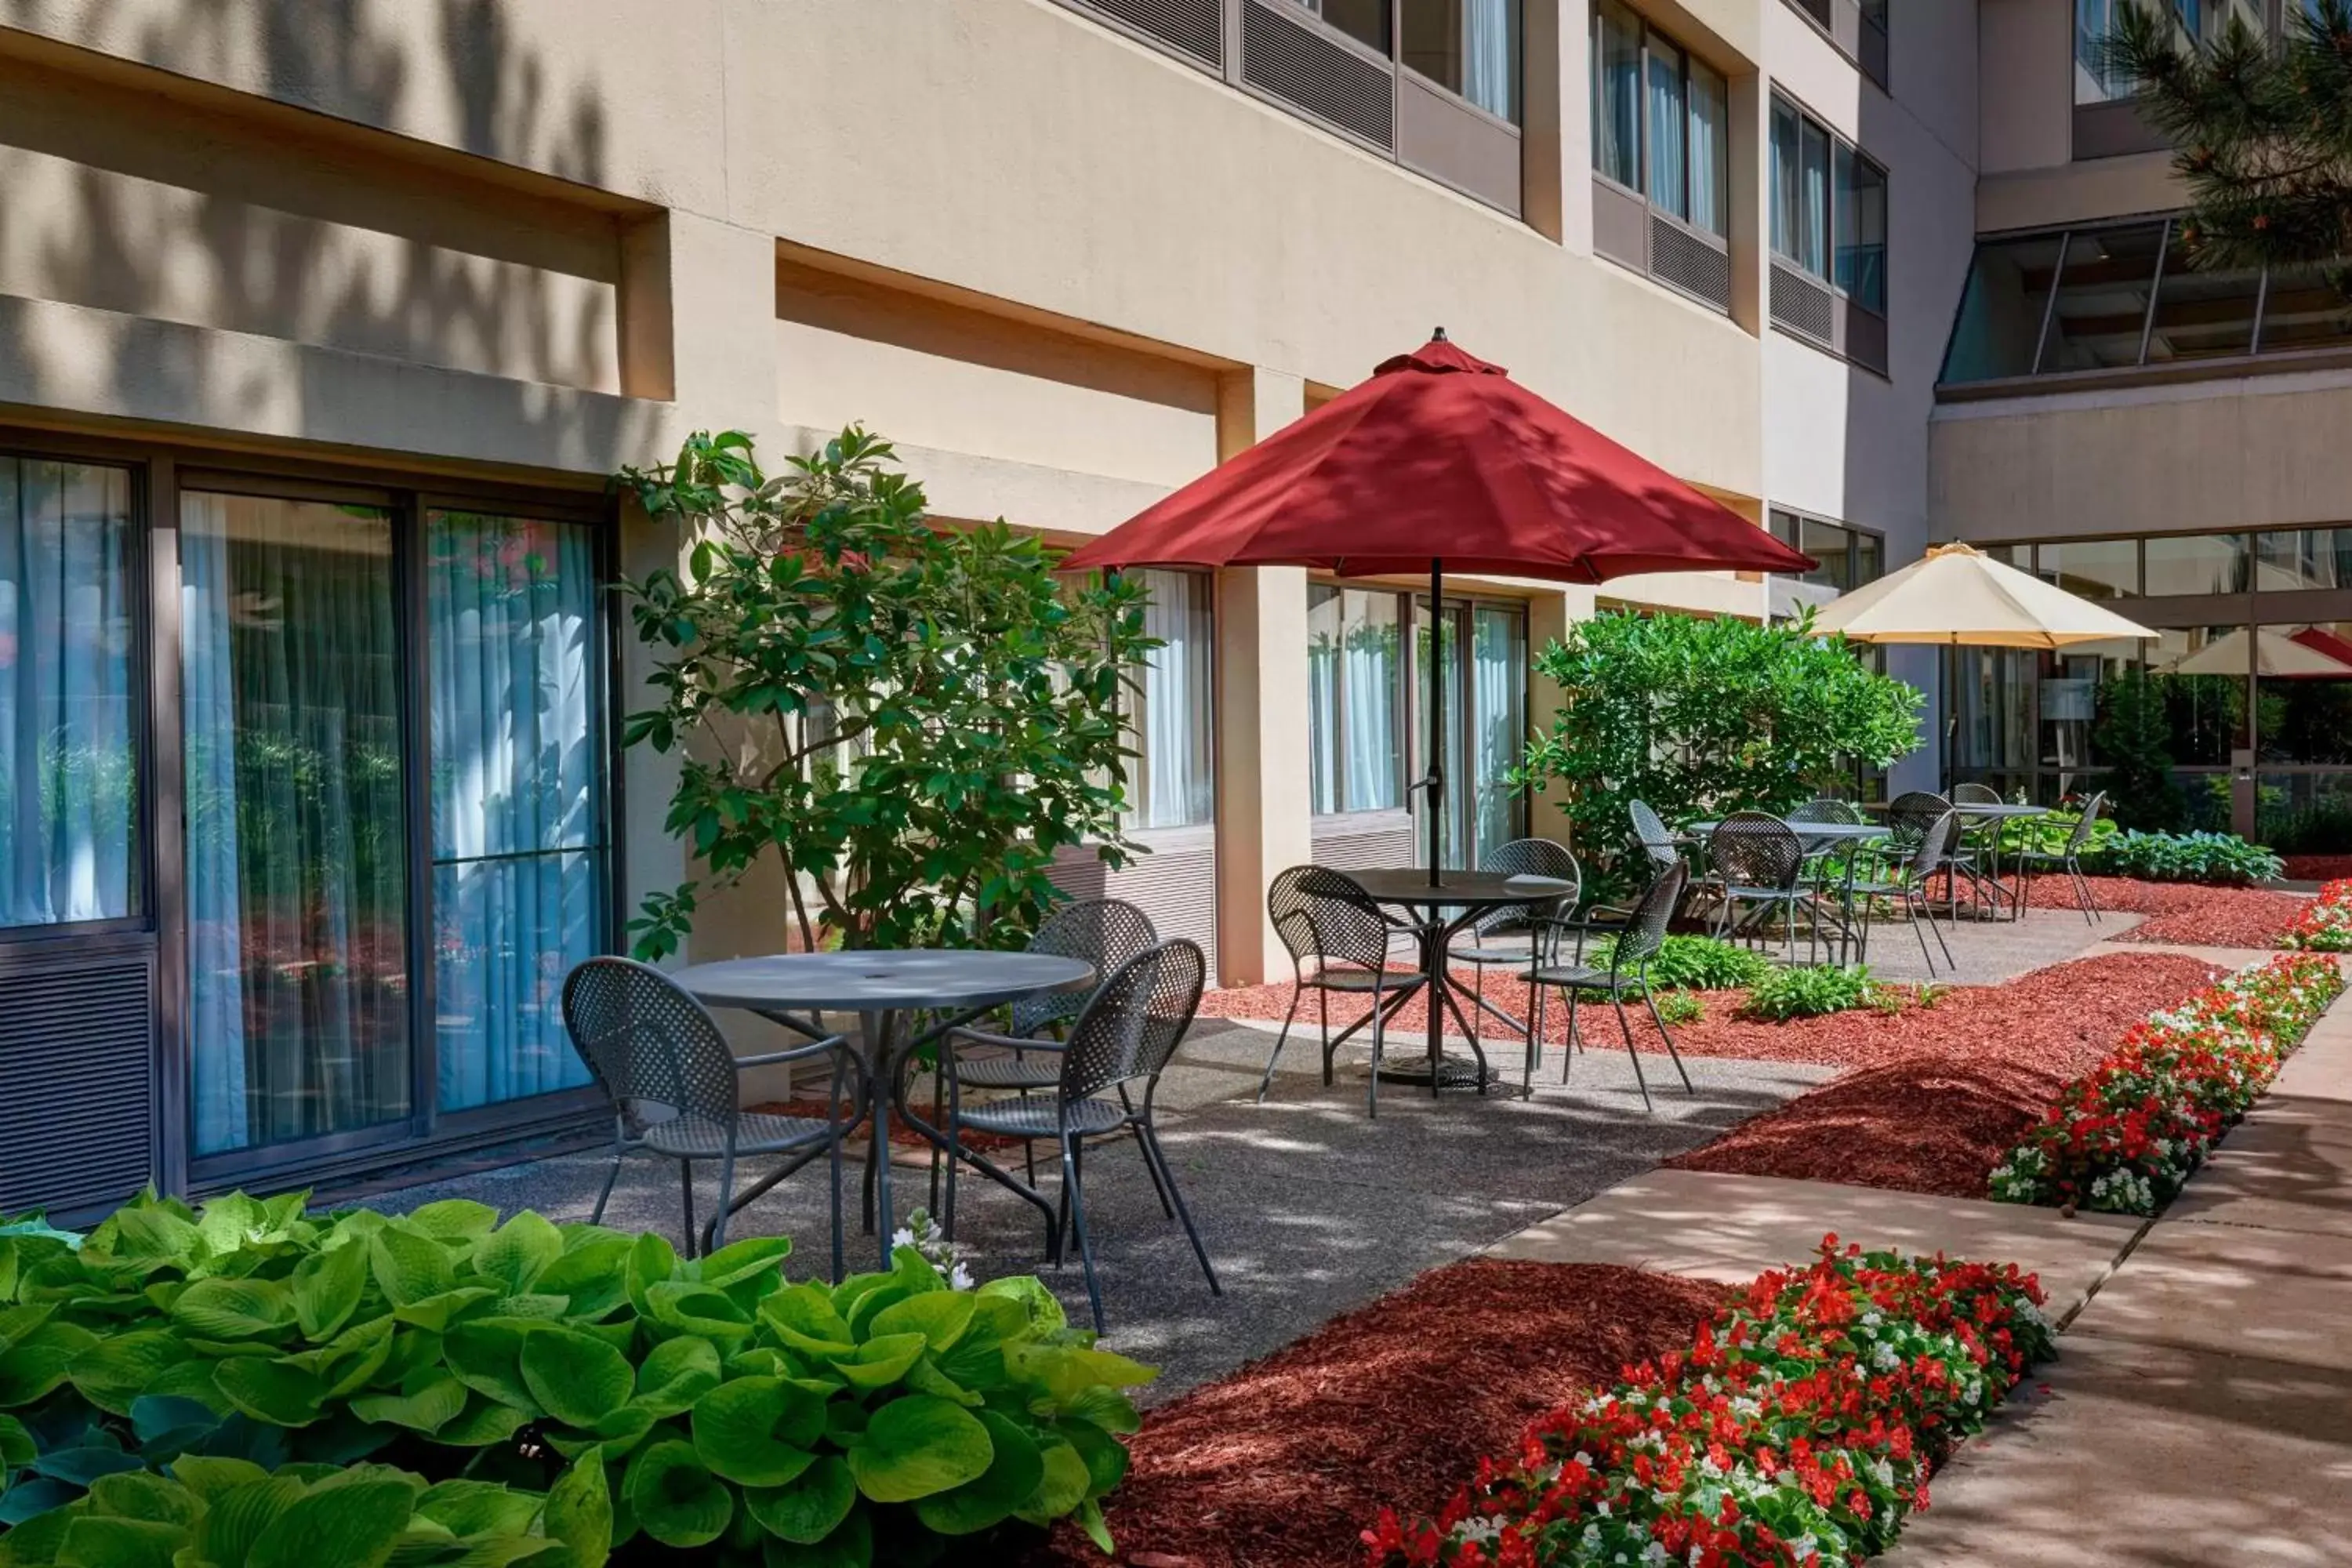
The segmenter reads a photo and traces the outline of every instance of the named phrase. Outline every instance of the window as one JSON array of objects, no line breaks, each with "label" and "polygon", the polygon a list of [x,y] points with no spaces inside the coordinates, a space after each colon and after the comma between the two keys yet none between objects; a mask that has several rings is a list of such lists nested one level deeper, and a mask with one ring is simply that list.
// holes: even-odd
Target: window
[{"label": "window", "polygon": [[1645,30],[1637,16],[1613,0],[1605,0],[1595,11],[1593,51],[1594,169],[1647,200],[1654,206],[1720,237],[1727,232],[1727,92],[1723,77],[1654,30]]},{"label": "window", "polygon": [[1400,808],[1403,803],[1402,599],[1395,592],[1309,585],[1308,656],[1310,713],[1310,784],[1312,810],[1319,815]]},{"label": "window", "polygon": [[1328,26],[1386,56],[1390,53],[1390,0],[1289,0],[1290,4],[1320,18]]},{"label": "window", "polygon": [[1888,0],[1790,0],[1794,7],[1808,17],[1825,34],[1831,42],[1883,89],[1889,86]]},{"label": "window", "polygon": [[1774,253],[1883,317],[1886,309],[1887,174],[1883,167],[1783,98],[1774,96],[1771,112],[1772,172],[1769,229]]},{"label": "window", "polygon": [[2150,537],[2144,542],[2147,595],[2157,595],[2234,594],[2247,592],[2251,580],[2251,557],[2247,535],[2241,534]]},{"label": "window", "polygon": [[1203,573],[1150,570],[1135,574],[1150,591],[1144,616],[1145,632],[1164,645],[1147,655],[1129,721],[1138,755],[1129,772],[1129,826],[1137,828],[1171,828],[1209,824],[1214,813],[1212,666],[1214,629],[1212,578]]},{"label": "window", "polygon": [[2191,267],[2182,249],[2179,223],[2176,220],[2101,226],[1979,241],[1942,372],[1946,386],[2032,375],[2185,365],[2352,346],[2352,310],[2321,268],[2206,270]]},{"label": "window", "polygon": [[2045,580],[2080,597],[2095,600],[2109,600],[2137,595],[2140,591],[2139,542],[2134,539],[2067,541],[2039,545],[2037,572]]},{"label": "window", "polygon": [[130,472],[121,468],[0,457],[0,929],[121,919],[142,913],[136,735],[141,710],[136,690]]},{"label": "window", "polygon": [[1879,534],[1776,507],[1769,514],[1772,536],[1814,558],[1818,566],[1796,580],[1846,592],[1875,580],[1884,573],[1884,541]]},{"label": "window", "polygon": [[1520,0],[1403,0],[1401,15],[1402,36],[1399,56],[1402,63],[1491,114],[1516,123],[1519,118]]}]

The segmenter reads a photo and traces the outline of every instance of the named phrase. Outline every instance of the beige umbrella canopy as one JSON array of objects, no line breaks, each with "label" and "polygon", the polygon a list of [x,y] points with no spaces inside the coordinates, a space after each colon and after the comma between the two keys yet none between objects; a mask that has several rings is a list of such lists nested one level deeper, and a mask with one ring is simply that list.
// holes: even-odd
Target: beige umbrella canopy
[{"label": "beige umbrella canopy", "polygon": [[[2274,678],[2339,678],[2352,676],[2352,667],[2319,649],[2308,647],[2286,634],[2259,627],[2252,635],[2255,675]],[[2247,673],[2249,630],[2241,626],[2193,651],[2153,667],[2160,673],[2187,676],[2219,675],[2242,678]]]},{"label": "beige umbrella canopy", "polygon": [[2054,648],[2083,642],[2154,637],[2158,634],[1959,542],[1929,548],[1924,559],[1831,602],[1816,616],[1815,629],[1868,642]]}]

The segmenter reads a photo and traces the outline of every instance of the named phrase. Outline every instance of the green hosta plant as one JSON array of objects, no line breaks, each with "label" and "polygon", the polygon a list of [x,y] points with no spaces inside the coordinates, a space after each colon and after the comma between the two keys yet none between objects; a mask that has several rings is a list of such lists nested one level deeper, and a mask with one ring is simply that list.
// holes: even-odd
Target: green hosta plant
[{"label": "green hosta plant", "polygon": [[2284,875],[2284,862],[2268,849],[2232,835],[2207,832],[2181,834],[2123,832],[2107,842],[2098,858],[2095,869],[2114,874],[2162,881],[2184,881],[2215,885],[2241,885],[2276,879]]},{"label": "green hosta plant", "polygon": [[581,1467],[547,1497],[478,1479],[435,1483],[389,1466],[289,1466],[271,1471],[243,1458],[185,1457],[173,1463],[170,1477],[133,1469],[93,1478],[86,1495],[0,1537],[0,1563],[17,1568],[51,1564],[78,1568],[499,1568],[523,1562],[556,1568],[604,1562],[611,1511],[600,1467]]},{"label": "green hosta plant", "polygon": [[[1669,935],[1648,964],[1647,975],[1655,986],[1696,990],[1738,989],[1755,985],[1772,967],[1769,960],[1756,951],[1715,938],[1693,935]],[[1605,938],[1589,947],[1584,963],[1605,969],[1610,964],[1615,939]]]},{"label": "green hosta plant", "polygon": [[1704,1007],[1699,998],[1691,992],[1683,990],[1668,990],[1658,993],[1654,999],[1661,1019],[1667,1025],[1675,1026],[1697,1022],[1704,1016]]},{"label": "green hosta plant", "polygon": [[608,1545],[631,1562],[695,1552],[697,1562],[929,1562],[944,1541],[1073,1516],[1103,1540],[1099,1500],[1122,1477],[1136,1412],[1123,1391],[1152,1374],[1067,1327],[1055,1298],[1032,1278],[955,1290],[914,1247],[898,1248],[893,1268],[832,1285],[785,1280],[783,1238],[745,1239],[702,1259],[679,1260],[667,1240],[454,1202],[394,1217],[362,1210],[311,1217],[299,1194],[262,1203],[236,1194],[196,1209],[149,1195],[125,1205],[81,1243],[36,1234],[0,1236],[0,1521],[28,1530],[106,1475],[177,1472],[187,1458],[235,1458],[271,1468],[386,1461],[436,1483],[464,1477],[605,1496],[609,1526],[572,1530],[575,1563],[600,1563]]},{"label": "green hosta plant", "polygon": [[1864,966],[1843,967],[1826,965],[1774,968],[1751,988],[1741,1011],[1748,1016],[1776,1021],[1830,1014],[1870,1005],[1883,989]]}]

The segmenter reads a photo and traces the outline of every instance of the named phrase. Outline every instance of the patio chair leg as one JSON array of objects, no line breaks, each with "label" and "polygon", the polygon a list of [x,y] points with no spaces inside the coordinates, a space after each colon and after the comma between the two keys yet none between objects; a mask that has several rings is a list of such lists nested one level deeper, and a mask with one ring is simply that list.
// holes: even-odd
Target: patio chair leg
[{"label": "patio chair leg", "polygon": [[[1326,1089],[1333,1085],[1333,1044],[1330,1033],[1328,1013],[1329,988],[1318,986],[1318,1014],[1322,1056],[1322,1082]],[[1376,987],[1374,1008],[1377,1013],[1378,999]]]},{"label": "patio chair leg", "polygon": [[688,1258],[694,1258],[695,1217],[694,1194],[691,1173],[691,1161],[681,1159],[678,1163],[680,1171],[684,1217],[684,1228],[682,1236],[683,1256]]},{"label": "patio chair leg", "polygon": [[730,1150],[722,1162],[722,1170],[718,1192],[716,1211],[706,1229],[703,1246],[703,1255],[708,1256],[724,1246],[733,1191],[734,1155]]},{"label": "patio chair leg", "polygon": [[2069,856],[2068,869],[2076,891],[2077,899],[2084,910],[2086,923],[2095,925],[2098,923],[2099,915],[2095,896],[2086,877],[2080,868],[2078,858]]},{"label": "patio chair leg", "polygon": [[621,1135],[616,1132],[613,1163],[601,1190],[590,1221],[591,1225],[601,1225],[625,1154],[625,1149]]},{"label": "patio chair leg", "polygon": [[1937,973],[1933,955],[1929,951],[1925,925],[1928,918],[1928,902],[1925,895],[1921,894],[1915,899],[1906,899],[1906,908],[1931,980]]},{"label": "patio chair leg", "polygon": [[1129,1124],[1135,1134],[1139,1147],[1144,1150],[1147,1173],[1150,1175],[1165,1217],[1175,1217],[1171,1203],[1169,1190],[1162,1181],[1160,1170],[1150,1157],[1150,1151],[1145,1141],[1142,1121],[1138,1116],[1123,1083],[1118,1089],[1119,1098],[1130,1119]]},{"label": "patio chair leg", "polygon": [[[1370,1120],[1378,1120],[1378,1089],[1383,1048],[1385,1022],[1381,1014],[1381,986],[1376,983],[1372,995],[1370,1067],[1368,1078],[1368,1115]],[[1327,1046],[1324,1083],[1328,1086],[1332,1082],[1330,1056]]]},{"label": "patio chair leg", "polygon": [[1569,1083],[1574,1057],[1579,1045],[1579,1010],[1580,993],[1576,987],[1567,987],[1568,1016],[1567,1040],[1563,1047],[1563,1069],[1560,1082],[1564,1087]]},{"label": "patio chair leg", "polygon": [[1178,1189],[1172,1171],[1158,1141],[1156,1132],[1147,1118],[1138,1128],[1148,1161],[1156,1167],[1158,1181],[1174,1202],[1176,1217],[1185,1231],[1213,1295],[1222,1296],[1222,1288],[1192,1220]]},{"label": "patio chair leg", "polygon": [[1062,1183],[1058,1195],[1055,1223],[1055,1234],[1050,1259],[1056,1268],[1062,1268],[1066,1260],[1067,1237],[1069,1232],[1074,1183],[1070,1178],[1071,1160],[1066,1146]]},{"label": "patio chair leg", "polygon": [[1623,1005],[1622,994],[1612,994],[1612,1000],[1627,1049],[1636,1075],[1637,1082],[1644,1102],[1645,1113],[1654,1113],[1654,1109],[1630,1026],[1630,1019]]},{"label": "patio chair leg", "polygon": [[[1256,1103],[1262,1103],[1267,1092],[1282,1049],[1285,1044],[1303,994],[1299,987],[1295,984],[1293,997],[1281,1029],[1271,1051],[1256,1096]],[[1034,1186],[1035,1181],[1033,1158],[1029,1178]]]},{"label": "patio chair leg", "polygon": [[1104,1331],[1104,1312],[1090,1244],[1084,1219],[1080,1169],[1080,1138],[1066,1132],[1062,1138],[1065,1196],[1069,1216],[1078,1243],[1095,1331],[1098,1334]]},{"label": "patio chair leg", "polygon": [[1668,1030],[1655,1005],[1654,992],[1644,989],[1644,1000],[1649,1011],[1687,1092],[1696,1097],[1696,1089]]}]

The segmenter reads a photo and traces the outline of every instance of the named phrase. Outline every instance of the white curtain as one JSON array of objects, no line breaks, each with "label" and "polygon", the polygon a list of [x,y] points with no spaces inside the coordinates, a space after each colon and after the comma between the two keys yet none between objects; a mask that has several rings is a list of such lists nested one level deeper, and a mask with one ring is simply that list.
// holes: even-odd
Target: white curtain
[{"label": "white curtain", "polygon": [[1728,115],[1726,83],[1719,75],[1694,60],[1691,65],[1689,172],[1690,175],[1689,221],[1711,233],[1727,237],[1727,178]]},{"label": "white curtain", "polygon": [[1140,756],[1132,826],[1149,828],[1184,826],[1206,823],[1213,816],[1213,785],[1211,769],[1211,665],[1213,629],[1210,579],[1202,574],[1153,570],[1139,574],[1150,592],[1144,616],[1145,634],[1164,643],[1146,657],[1135,730]]},{"label": "white curtain", "polygon": [[1523,673],[1525,668],[1523,620],[1517,611],[1479,607],[1475,612],[1471,668],[1472,706],[1470,730],[1475,748],[1475,836],[1479,857],[1518,835],[1517,795],[1503,783],[1505,773],[1522,759],[1525,737]]},{"label": "white curtain", "polygon": [[122,469],[0,458],[0,927],[121,918],[134,912],[133,822],[136,802],[132,731],[131,588],[128,571],[129,477]]},{"label": "white curtain", "polygon": [[1464,47],[1464,96],[1472,103],[1502,119],[1517,120],[1518,6],[1516,0],[1463,0]]},{"label": "white curtain", "polygon": [[183,653],[183,716],[186,810],[185,869],[196,1153],[206,1154],[241,1147],[247,1142],[246,1041],[240,921],[240,865],[235,745],[236,721],[230,640],[233,594],[226,498],[189,494],[183,497],[181,547]]},{"label": "white curtain", "polygon": [[598,797],[593,561],[590,532],[581,526],[451,512],[432,513],[426,541],[439,1110],[457,1110],[577,1087],[589,1079],[562,1027],[560,987],[571,968],[600,949],[604,837]]},{"label": "white curtain", "polygon": [[1647,195],[1654,205],[1678,216],[1686,216],[1686,112],[1680,52],[1653,34],[1648,43],[1648,168]]},{"label": "white curtain", "polygon": [[1399,661],[1401,652],[1395,595],[1348,589],[1345,599],[1341,686],[1346,715],[1345,810],[1391,809],[1400,804],[1402,767],[1398,751]]},{"label": "white curtain", "polygon": [[1338,748],[1340,729],[1339,675],[1342,635],[1340,591],[1319,584],[1309,584],[1307,668],[1309,705],[1310,810],[1318,816],[1340,811],[1341,782]]}]

